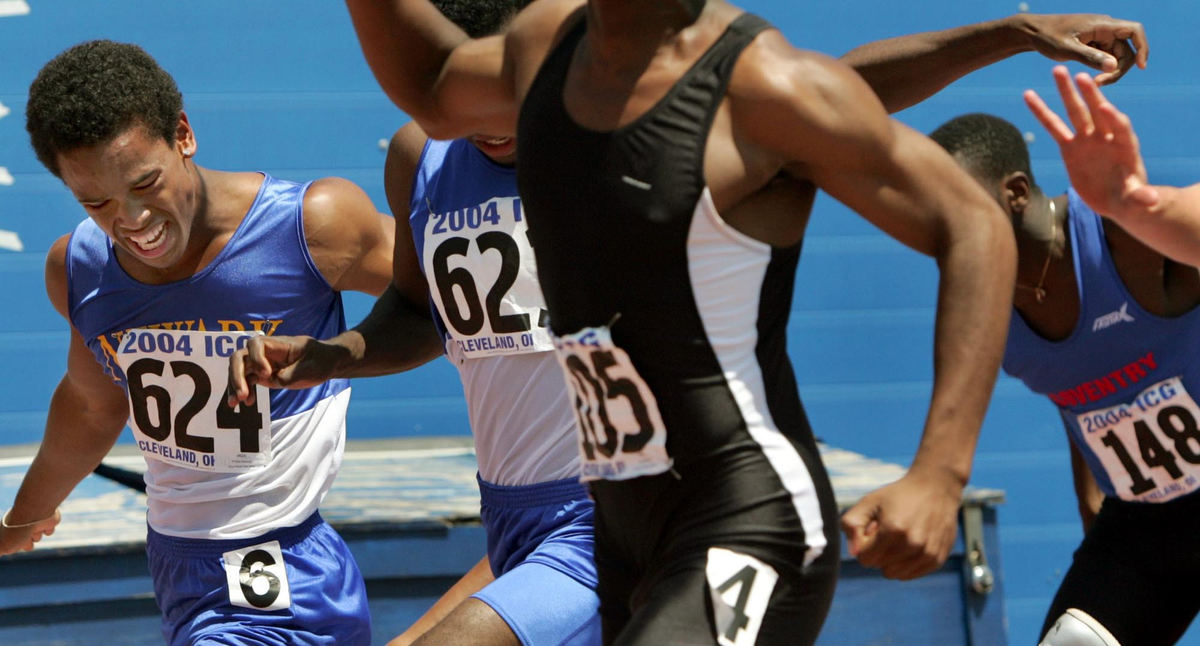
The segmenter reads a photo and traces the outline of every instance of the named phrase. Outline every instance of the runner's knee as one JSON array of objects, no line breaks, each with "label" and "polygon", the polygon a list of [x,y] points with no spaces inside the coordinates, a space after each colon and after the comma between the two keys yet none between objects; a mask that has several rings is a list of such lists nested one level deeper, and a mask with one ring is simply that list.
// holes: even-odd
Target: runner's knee
[{"label": "runner's knee", "polygon": [[1086,613],[1076,608],[1068,608],[1057,620],[1049,630],[1039,646],[1121,646],[1116,638],[1098,621]]}]

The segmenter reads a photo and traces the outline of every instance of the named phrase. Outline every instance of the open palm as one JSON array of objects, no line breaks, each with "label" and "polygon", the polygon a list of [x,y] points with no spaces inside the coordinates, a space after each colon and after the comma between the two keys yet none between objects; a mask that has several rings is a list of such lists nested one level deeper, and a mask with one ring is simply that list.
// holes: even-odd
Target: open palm
[{"label": "open palm", "polygon": [[1056,66],[1053,74],[1071,126],[1066,123],[1032,90],[1025,91],[1024,98],[1029,108],[1059,145],[1072,185],[1088,205],[1101,214],[1115,216],[1142,212],[1159,201],[1158,192],[1149,185],[1137,138],[1129,118],[1106,99],[1095,82],[1086,74],[1076,75],[1074,84],[1065,66]]}]

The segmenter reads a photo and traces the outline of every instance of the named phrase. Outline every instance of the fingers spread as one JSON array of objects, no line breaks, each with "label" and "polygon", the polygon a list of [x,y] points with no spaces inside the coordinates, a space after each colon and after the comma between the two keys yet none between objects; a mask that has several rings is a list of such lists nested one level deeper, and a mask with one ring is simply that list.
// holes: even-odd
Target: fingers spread
[{"label": "fingers spread", "polygon": [[1036,92],[1032,90],[1026,90],[1023,95],[1026,105],[1055,141],[1060,145],[1068,143],[1073,137],[1073,132],[1054,111],[1050,109]]},{"label": "fingers spread", "polygon": [[1077,90],[1065,66],[1056,66],[1053,71],[1053,76],[1064,105],[1068,117],[1078,135],[1086,137],[1092,134],[1094,127],[1089,110]]},{"label": "fingers spread", "polygon": [[1095,81],[1086,74],[1078,74],[1075,79],[1096,132],[1106,139],[1111,138],[1113,131],[1112,122],[1104,116],[1103,107],[1109,104]]}]

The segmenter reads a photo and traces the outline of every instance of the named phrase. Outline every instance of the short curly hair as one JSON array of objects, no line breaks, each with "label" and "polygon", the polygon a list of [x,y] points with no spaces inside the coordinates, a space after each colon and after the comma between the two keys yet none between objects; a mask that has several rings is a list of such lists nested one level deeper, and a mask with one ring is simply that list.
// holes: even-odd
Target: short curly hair
[{"label": "short curly hair", "polygon": [[26,128],[38,160],[56,176],[61,177],[57,159],[59,153],[106,142],[139,122],[153,135],[162,136],[168,143],[174,139],[183,106],[182,96],[173,78],[148,54],[139,46],[105,40],[93,40],[76,45],[64,51],[44,65],[31,85],[26,110]]},{"label": "short curly hair", "polygon": [[523,8],[532,0],[432,0],[433,4],[449,19],[462,29],[472,38],[479,38],[497,33]]},{"label": "short curly hair", "polygon": [[982,113],[970,113],[954,118],[939,127],[928,136],[952,154],[959,157],[975,174],[989,181],[999,181],[1012,172],[1024,172],[1034,182],[1027,145],[1020,131],[1009,122],[999,117]]}]

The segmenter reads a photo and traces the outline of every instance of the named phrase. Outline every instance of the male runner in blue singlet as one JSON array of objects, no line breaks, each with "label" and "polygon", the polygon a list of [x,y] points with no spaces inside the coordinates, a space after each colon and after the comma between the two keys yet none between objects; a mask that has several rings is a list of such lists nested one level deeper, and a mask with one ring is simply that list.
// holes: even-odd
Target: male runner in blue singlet
[{"label": "male runner in blue singlet", "polygon": [[1044,195],[1034,180],[1021,131],[998,117],[972,113],[952,120],[931,133],[999,202],[1013,221],[1019,256],[1014,306],[1003,367],[1037,393],[1046,395],[1058,408],[1070,440],[1072,463],[1085,536],[1045,618],[1043,636],[1045,646],[1167,645],[1178,641],[1200,608],[1193,582],[1200,573],[1200,553],[1190,545],[1200,528],[1200,409],[1191,393],[1200,389],[1200,272],[1195,267],[1171,261],[1089,207],[1073,189],[1055,198]]},{"label": "male runner in blue singlet", "polygon": [[382,293],[390,278],[391,225],[357,186],[333,177],[301,185],[257,173],[215,171],[196,164],[197,141],[173,78],[138,46],[93,40],[68,49],[46,64],[30,86],[26,125],[39,160],[71,190],[89,217],[51,246],[46,265],[47,291],[55,307],[72,324],[67,371],[51,399],[43,442],[0,528],[0,554],[30,548],[60,520],[56,508],[112,447],[127,421],[147,463],[148,526],[147,550],[166,641],[171,644],[238,644],[369,645],[371,632],[363,579],[344,541],[316,512],[339,468],[344,445],[349,383],[340,379],[302,390],[258,391],[257,404],[226,405],[227,357],[255,334],[307,334],[327,338],[345,330],[340,289]]},{"label": "male runner in blue singlet", "polygon": [[[502,36],[470,40],[420,0],[373,3],[348,3],[368,61],[389,96],[435,137],[452,137],[472,132],[519,133],[518,181],[559,356],[579,420],[583,473],[596,500],[596,553],[605,641],[635,644],[802,644],[814,641],[831,597],[837,559],[836,515],[829,486],[797,396],[783,347],[792,272],[816,185],[826,189],[895,237],[938,258],[942,272],[933,399],[918,455],[905,478],[863,499],[849,528],[860,559],[902,579],[917,576],[942,563],[953,541],[957,508],[1001,349],[1014,261],[1008,225],[983,191],[928,140],[889,120],[868,86],[843,64],[793,48],[764,22],[720,1],[638,3],[627,0],[542,0],[525,10]],[[1014,21],[987,29],[1017,52],[1042,40]],[[991,51],[976,66],[1002,57]]]},{"label": "male runner in blue singlet", "polygon": [[[479,467],[479,481],[492,582],[483,585],[480,576],[467,576],[394,644],[465,645],[585,646],[600,644],[595,568],[592,557],[592,503],[579,479],[578,431],[553,349],[522,206],[516,190],[514,137],[478,135],[451,141],[432,141],[412,122],[393,136],[385,171],[385,184],[396,225],[393,287],[360,326],[322,345],[305,338],[279,337],[255,340],[233,359],[234,384],[246,373],[239,361],[248,356],[251,380],[273,385],[289,385],[277,376],[283,371],[309,379],[359,376],[400,369],[389,360],[415,339],[405,325],[436,326],[444,343],[438,346],[459,371],[464,388]],[[440,10],[474,37],[495,33],[524,3],[517,0],[437,1]],[[342,343],[366,348],[354,361],[322,362]],[[399,316],[432,305],[432,320]]]}]

